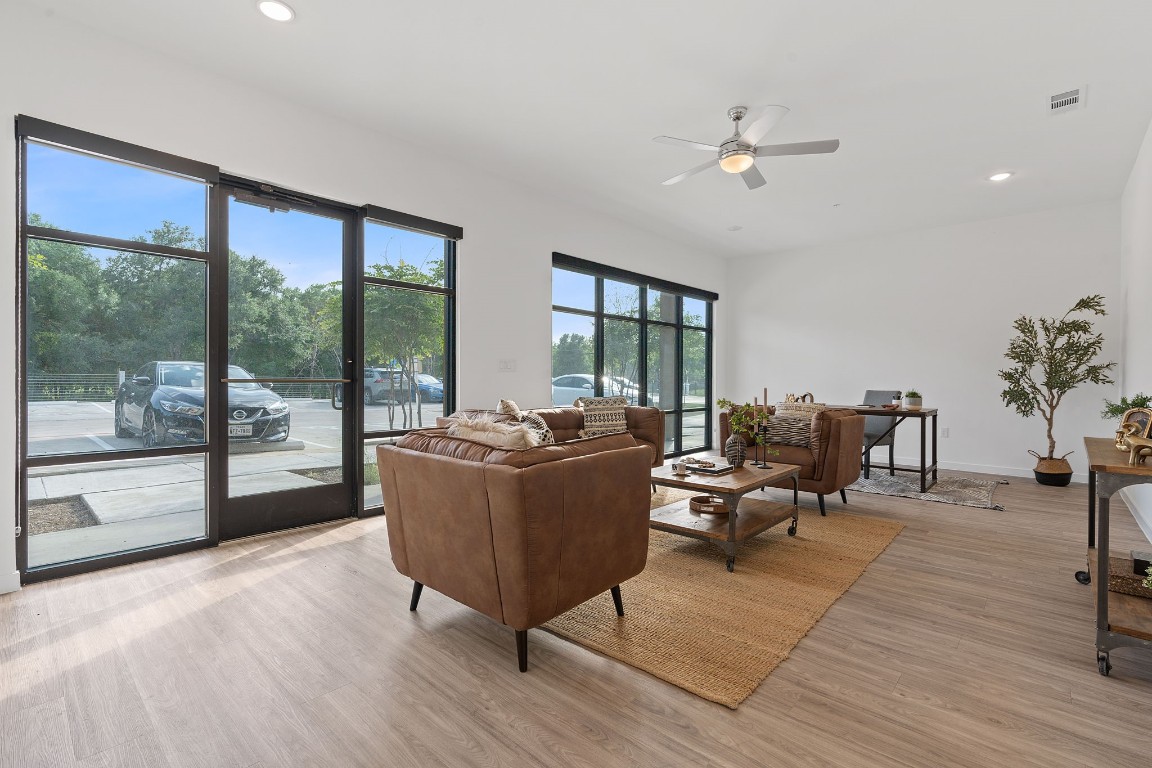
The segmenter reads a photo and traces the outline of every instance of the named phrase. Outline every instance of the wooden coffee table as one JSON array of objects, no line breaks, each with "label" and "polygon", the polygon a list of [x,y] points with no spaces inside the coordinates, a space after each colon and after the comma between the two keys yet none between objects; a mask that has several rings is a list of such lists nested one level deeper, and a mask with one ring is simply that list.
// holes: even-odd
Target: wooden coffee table
[{"label": "wooden coffee table", "polygon": [[[651,484],[697,491],[723,499],[729,511],[727,515],[712,515],[693,512],[686,500],[654,510],[650,518],[650,528],[711,542],[723,548],[727,555],[727,570],[733,572],[738,544],[788,519],[792,521],[787,531],[788,535],[795,536],[798,523],[798,478],[800,467],[786,464],[773,464],[764,469],[747,464],[723,476],[690,471],[688,476],[680,477],[673,474],[671,465],[652,469]],[[741,499],[749,492],[788,478],[792,479],[794,492],[792,505],[760,499]]]}]

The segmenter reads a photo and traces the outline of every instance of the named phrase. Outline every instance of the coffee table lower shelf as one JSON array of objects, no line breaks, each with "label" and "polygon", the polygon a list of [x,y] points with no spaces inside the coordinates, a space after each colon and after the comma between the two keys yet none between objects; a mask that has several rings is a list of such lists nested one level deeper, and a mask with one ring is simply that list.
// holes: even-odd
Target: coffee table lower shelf
[{"label": "coffee table lower shelf", "polygon": [[796,534],[798,519],[798,505],[746,498],[740,500],[736,516],[735,535],[730,539],[729,515],[699,514],[691,511],[687,499],[658,509],[650,515],[650,528],[719,544],[738,544],[759,534],[766,530],[787,520],[792,520],[787,533],[792,536]]}]

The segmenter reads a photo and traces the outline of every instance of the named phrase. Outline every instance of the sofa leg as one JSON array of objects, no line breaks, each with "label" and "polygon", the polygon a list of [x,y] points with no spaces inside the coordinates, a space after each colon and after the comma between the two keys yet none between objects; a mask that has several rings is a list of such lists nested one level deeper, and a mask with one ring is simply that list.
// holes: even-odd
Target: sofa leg
[{"label": "sofa leg", "polygon": [[846,504],[848,503],[847,499],[846,490],[842,488],[839,492],[841,496],[843,503]]},{"label": "sofa leg", "polygon": [[518,664],[520,672],[526,672],[528,667],[527,658],[527,630],[515,630]]},{"label": "sofa leg", "polygon": [[817,494],[818,502],[821,516],[826,516],[825,502],[823,494]]},{"label": "sofa leg", "polygon": [[410,605],[410,611],[416,611],[421,596],[423,585],[422,583],[414,581],[413,590]]},{"label": "sofa leg", "polygon": [[624,613],[621,594],[619,585],[611,587],[610,591],[615,607],[617,615],[623,617]]}]

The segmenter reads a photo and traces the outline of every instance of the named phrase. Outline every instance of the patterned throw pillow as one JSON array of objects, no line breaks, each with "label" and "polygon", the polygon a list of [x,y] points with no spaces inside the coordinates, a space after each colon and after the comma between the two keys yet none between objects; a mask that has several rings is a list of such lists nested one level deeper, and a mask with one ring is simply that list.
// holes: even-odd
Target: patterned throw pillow
[{"label": "patterned throw pillow", "polygon": [[535,435],[536,441],[538,445],[555,444],[555,438],[546,421],[540,416],[530,411],[521,411],[515,402],[507,399],[500,399],[496,413],[509,416],[524,426]]},{"label": "patterned throw pillow", "polygon": [[545,420],[537,414],[530,411],[523,412],[520,421],[527,429],[535,434],[540,445],[555,444],[555,437]]},{"label": "patterned throw pillow", "polygon": [[812,421],[810,417],[802,416],[782,416],[776,415],[768,421],[762,434],[762,440],[768,444],[789,445],[795,446],[810,447],[811,439]]},{"label": "patterned throw pillow", "polygon": [[583,410],[584,422],[584,427],[579,433],[580,437],[590,437],[627,432],[625,409],[629,400],[623,396],[598,398],[578,398],[575,405]]}]

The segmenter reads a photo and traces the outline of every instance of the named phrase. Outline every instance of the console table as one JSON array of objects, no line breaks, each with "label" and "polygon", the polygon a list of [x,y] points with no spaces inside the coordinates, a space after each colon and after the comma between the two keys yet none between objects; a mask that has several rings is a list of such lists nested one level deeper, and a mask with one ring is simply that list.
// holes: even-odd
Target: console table
[{"label": "console table", "polygon": [[1128,455],[1116,449],[1114,439],[1085,437],[1084,441],[1089,460],[1090,496],[1090,515],[1095,505],[1097,527],[1094,548],[1090,537],[1088,552],[1089,569],[1095,571],[1096,641],[1098,668],[1101,675],[1107,675],[1110,670],[1109,651],[1119,647],[1136,647],[1152,649],[1152,599],[1109,592],[1108,585],[1109,542],[1109,513],[1111,496],[1122,488],[1141,483],[1152,483],[1152,466],[1126,464]]},{"label": "console table", "polygon": [[[878,406],[867,406],[855,405],[843,406],[837,405],[828,407],[855,411],[859,415],[892,417],[891,427],[877,437],[871,444],[866,445],[863,451],[863,460],[870,469],[887,469],[887,465],[874,465],[870,463],[870,452],[878,441],[893,433],[898,425],[908,418],[920,420],[920,468],[896,466],[895,471],[914,472],[920,475],[920,492],[924,493],[937,482],[938,467],[937,452],[938,428],[937,424],[938,408],[911,410],[904,408],[885,408]],[[931,418],[931,463],[927,463],[927,421]],[[932,482],[927,482],[930,473]]]}]

